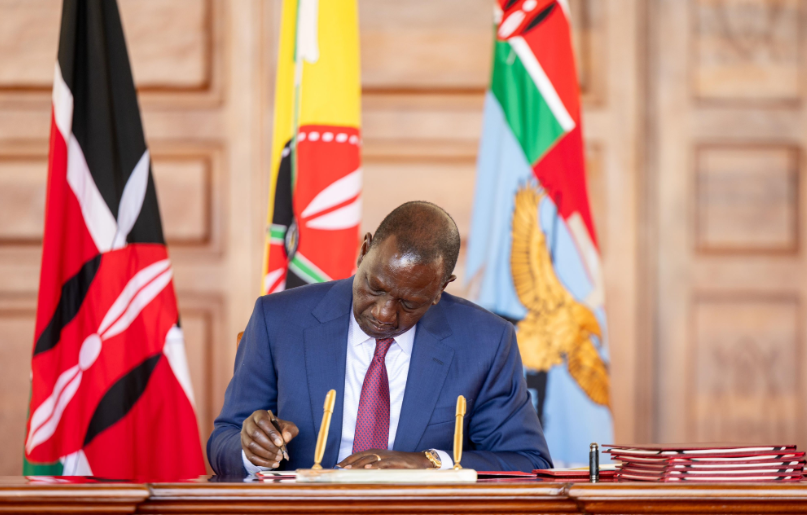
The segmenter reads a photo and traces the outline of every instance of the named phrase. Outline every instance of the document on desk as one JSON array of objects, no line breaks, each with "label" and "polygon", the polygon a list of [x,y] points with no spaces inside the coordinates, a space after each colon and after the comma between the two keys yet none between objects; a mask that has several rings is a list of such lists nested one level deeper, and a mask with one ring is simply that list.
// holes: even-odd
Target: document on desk
[{"label": "document on desk", "polygon": [[302,469],[297,471],[297,481],[308,483],[334,483],[357,484],[408,483],[420,483],[424,484],[443,483],[468,483],[477,481],[477,472],[471,469],[448,470],[430,469],[314,469]]}]

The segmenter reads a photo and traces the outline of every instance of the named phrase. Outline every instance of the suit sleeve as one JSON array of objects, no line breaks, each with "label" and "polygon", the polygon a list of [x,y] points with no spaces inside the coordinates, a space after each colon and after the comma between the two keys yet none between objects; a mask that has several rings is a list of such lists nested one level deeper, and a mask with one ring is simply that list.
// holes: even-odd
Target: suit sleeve
[{"label": "suit sleeve", "polygon": [[214,471],[219,475],[243,476],[247,474],[242,461],[240,434],[243,421],[256,410],[276,410],[277,400],[277,379],[262,302],[262,298],[258,298],[238,348],[235,361],[234,374],[226,390],[224,402],[221,412],[214,422],[214,429],[207,443],[208,459]]},{"label": "suit sleeve", "polygon": [[524,376],[514,328],[507,323],[488,375],[475,402],[467,432],[471,450],[463,452],[462,465],[477,470],[512,470],[529,471],[539,468],[549,468],[553,466],[537,413],[533,407]]}]

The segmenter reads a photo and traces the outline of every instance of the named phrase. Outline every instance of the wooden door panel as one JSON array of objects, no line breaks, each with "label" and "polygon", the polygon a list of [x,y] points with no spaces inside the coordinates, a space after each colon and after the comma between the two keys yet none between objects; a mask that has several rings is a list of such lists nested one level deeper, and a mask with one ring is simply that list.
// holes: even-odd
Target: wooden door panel
[{"label": "wooden door panel", "polygon": [[799,149],[791,145],[751,145],[736,143],[696,148],[696,192],[695,245],[698,253],[737,253],[792,254],[798,250],[798,195]]},{"label": "wooden door panel", "polygon": [[650,11],[652,63],[649,74],[652,135],[656,155],[651,165],[655,180],[657,289],[656,296],[655,439],[662,441],[760,441],[807,444],[803,404],[804,384],[801,372],[804,362],[801,304],[805,288],[801,247],[804,214],[800,208],[804,112],[801,103],[800,17],[803,4],[795,0],[656,0]]},{"label": "wooden door panel", "polygon": [[35,319],[35,306],[31,298],[0,298],[0,362],[3,368],[0,378],[0,431],[4,442],[0,449],[0,475],[19,475],[22,471],[23,446],[25,441],[26,421],[30,391],[30,366],[19,366],[20,363],[29,363],[33,345],[33,326]]},{"label": "wooden door panel", "polygon": [[694,51],[693,91],[699,99],[745,103],[757,101],[798,101],[801,95],[800,72],[800,16],[801,8],[799,0],[699,0],[691,6],[695,23],[692,46]]},{"label": "wooden door panel", "polygon": [[797,296],[769,296],[757,294],[741,294],[729,296],[696,296],[692,301],[692,335],[687,357],[689,370],[684,387],[687,391],[690,419],[689,433],[695,441],[796,442],[801,435],[800,421],[802,414],[799,386],[802,374],[799,359],[803,353],[798,336],[800,309]]}]

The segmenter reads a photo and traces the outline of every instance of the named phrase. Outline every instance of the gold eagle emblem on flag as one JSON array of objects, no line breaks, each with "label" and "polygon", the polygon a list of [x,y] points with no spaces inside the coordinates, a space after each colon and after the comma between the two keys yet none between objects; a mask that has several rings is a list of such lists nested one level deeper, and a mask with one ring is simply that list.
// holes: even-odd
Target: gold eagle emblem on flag
[{"label": "gold eagle emblem on flag", "polygon": [[525,366],[540,371],[547,371],[554,366],[566,363],[571,376],[592,401],[600,405],[610,406],[610,383],[607,368],[591,340],[592,335],[601,337],[600,325],[591,310],[576,300],[557,278],[541,226],[539,206],[546,193],[533,186],[527,186],[516,192],[512,228],[511,268],[515,288],[520,301],[528,310],[527,316],[517,324],[517,337],[519,349]]}]

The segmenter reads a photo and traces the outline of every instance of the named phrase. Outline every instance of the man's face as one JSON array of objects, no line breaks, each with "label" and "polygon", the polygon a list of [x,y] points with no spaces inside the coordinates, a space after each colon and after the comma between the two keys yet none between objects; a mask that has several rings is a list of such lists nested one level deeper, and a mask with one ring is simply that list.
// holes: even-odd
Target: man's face
[{"label": "man's face", "polygon": [[426,264],[416,262],[411,256],[403,255],[398,251],[395,237],[391,236],[370,251],[369,248],[372,237],[368,234],[365,238],[358,261],[358,269],[353,282],[353,308],[355,319],[361,328],[367,335],[377,339],[393,338],[402,334],[415,325],[431,306],[438,303],[442,292],[448,283],[454,280],[454,276],[445,281],[442,259]]}]

